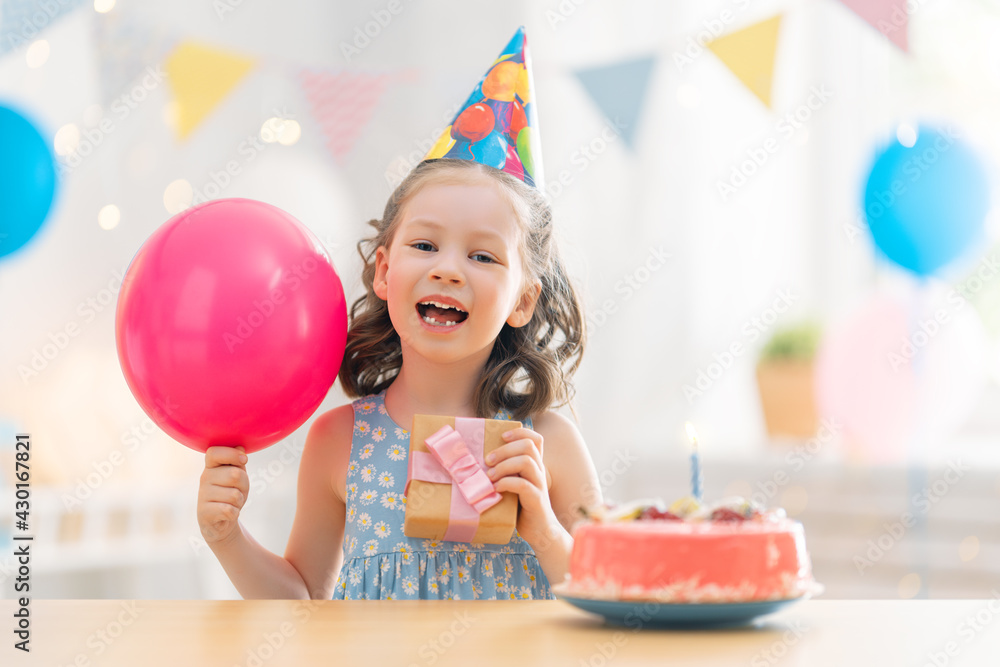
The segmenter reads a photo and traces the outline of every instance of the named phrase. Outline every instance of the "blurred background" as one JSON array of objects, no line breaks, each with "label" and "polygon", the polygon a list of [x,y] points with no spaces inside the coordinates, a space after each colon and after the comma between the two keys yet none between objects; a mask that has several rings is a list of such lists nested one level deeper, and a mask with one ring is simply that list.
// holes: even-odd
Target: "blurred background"
[{"label": "blurred background", "polygon": [[[9,181],[0,206],[0,290],[0,544],[0,579],[5,596],[13,591],[14,435],[30,433],[36,597],[238,598],[197,528],[194,505],[204,456],[169,439],[139,407],[125,382],[115,349],[114,310],[124,271],[146,238],[173,215],[204,200],[244,196],[281,207],[314,231],[335,263],[350,302],[362,292],[356,245],[396,184],[423,156],[520,24],[528,31],[547,185],[565,258],[587,304],[590,341],[576,380],[576,413],[608,499],[683,496],[690,486],[685,420],[698,428],[707,499],[743,495],[803,520],[816,573],[829,598],[988,597],[1000,589],[1000,212],[996,205],[1000,90],[1000,2],[985,0],[743,0],[609,3],[592,0],[526,0],[501,3],[301,0],[275,1],[1,0],[0,5],[0,106],[14,111],[0,119],[0,173]],[[281,442],[250,457],[251,495],[240,520],[262,545],[283,554],[294,513],[297,464],[311,419]],[[56,191],[11,185],[20,172],[12,119],[28,119],[55,160]],[[37,200],[43,222],[29,229],[16,194]],[[319,411],[345,403],[337,383]]]}]

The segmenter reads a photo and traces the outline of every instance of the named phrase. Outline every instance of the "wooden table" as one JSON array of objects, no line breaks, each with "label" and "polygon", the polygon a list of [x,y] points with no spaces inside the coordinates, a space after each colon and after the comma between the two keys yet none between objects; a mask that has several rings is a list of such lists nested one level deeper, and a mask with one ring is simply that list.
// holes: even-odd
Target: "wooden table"
[{"label": "wooden table", "polygon": [[997,599],[949,601],[808,601],[785,609],[753,626],[734,629],[689,631],[616,628],[561,601],[495,602],[404,601],[392,602],[37,600],[31,602],[31,656],[12,648],[13,600],[0,601],[4,623],[0,665],[174,667],[194,665],[259,667],[325,665],[358,665],[366,667],[444,665],[560,665],[588,667],[673,664],[765,667],[821,666],[994,666],[1000,664],[1000,592]]}]

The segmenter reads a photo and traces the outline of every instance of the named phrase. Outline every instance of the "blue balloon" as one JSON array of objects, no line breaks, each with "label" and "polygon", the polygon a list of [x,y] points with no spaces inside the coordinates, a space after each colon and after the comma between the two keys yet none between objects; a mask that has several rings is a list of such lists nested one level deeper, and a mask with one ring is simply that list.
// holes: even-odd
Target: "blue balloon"
[{"label": "blue balloon", "polygon": [[502,170],[506,162],[507,150],[509,145],[502,135],[494,130],[482,139],[470,145],[471,151],[477,162]]},{"label": "blue balloon", "polygon": [[0,104],[0,257],[10,254],[22,247],[35,235],[49,214],[56,190],[56,173],[55,160],[47,142],[31,122],[17,112]]},{"label": "blue balloon", "polygon": [[953,134],[921,126],[914,146],[907,147],[895,140],[877,156],[865,187],[864,200],[865,215],[876,246],[893,262],[921,276],[930,275],[963,253],[983,235],[983,222],[989,207],[989,186],[983,167],[972,151]]},{"label": "blue balloon", "polygon": [[475,159],[471,150],[471,146],[470,142],[457,139],[455,143],[443,157],[448,158],[471,160]]}]

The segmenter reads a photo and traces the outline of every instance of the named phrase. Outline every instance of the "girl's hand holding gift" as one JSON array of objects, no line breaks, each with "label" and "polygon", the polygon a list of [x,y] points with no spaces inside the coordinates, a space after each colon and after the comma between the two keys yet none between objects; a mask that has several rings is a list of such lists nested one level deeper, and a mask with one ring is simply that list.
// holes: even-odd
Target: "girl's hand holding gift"
[{"label": "girl's hand holding gift", "polygon": [[503,436],[507,443],[490,453],[485,460],[489,467],[487,473],[498,492],[515,492],[518,496],[521,507],[516,526],[518,534],[536,549],[561,527],[551,505],[548,487],[549,475],[545,467],[543,457],[543,437],[534,430],[522,427],[505,432]]}]

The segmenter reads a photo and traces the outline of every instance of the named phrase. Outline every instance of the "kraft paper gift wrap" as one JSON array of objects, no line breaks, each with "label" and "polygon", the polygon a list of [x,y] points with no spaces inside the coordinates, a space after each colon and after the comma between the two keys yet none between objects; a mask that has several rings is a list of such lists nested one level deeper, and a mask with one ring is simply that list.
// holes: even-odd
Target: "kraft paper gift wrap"
[{"label": "kraft paper gift wrap", "polygon": [[502,433],[522,426],[520,422],[488,419],[457,418],[448,416],[415,415],[410,435],[408,478],[406,486],[406,510],[404,522],[404,533],[407,537],[496,544],[508,544],[515,530],[518,508],[517,495],[511,492],[501,493],[501,501],[480,514],[465,500],[456,484],[447,477],[448,473],[442,466],[433,476],[437,481],[422,480],[421,467],[415,462],[432,455],[425,441],[447,425],[463,436],[470,451],[484,470],[488,468],[483,462],[485,455],[505,444]]}]

